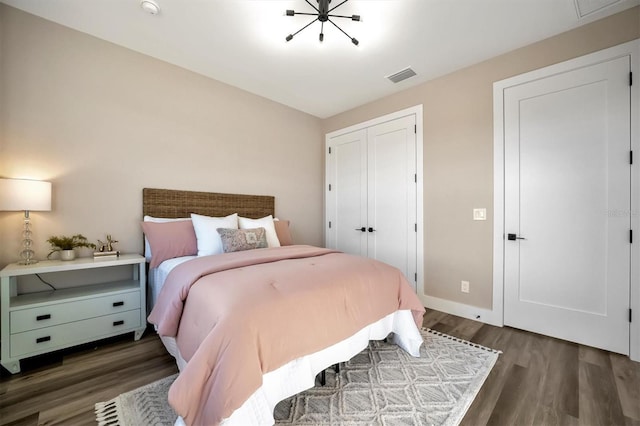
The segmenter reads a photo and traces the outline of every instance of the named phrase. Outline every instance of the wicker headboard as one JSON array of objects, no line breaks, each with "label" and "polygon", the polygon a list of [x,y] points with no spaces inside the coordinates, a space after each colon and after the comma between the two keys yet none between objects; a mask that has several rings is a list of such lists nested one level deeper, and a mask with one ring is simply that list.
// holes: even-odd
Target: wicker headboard
[{"label": "wicker headboard", "polygon": [[252,218],[259,218],[275,214],[274,208],[275,200],[274,196],[264,196],[216,193],[176,190],[143,188],[143,215],[168,218],[189,217],[191,213],[217,217],[226,216],[237,212],[240,216]]}]

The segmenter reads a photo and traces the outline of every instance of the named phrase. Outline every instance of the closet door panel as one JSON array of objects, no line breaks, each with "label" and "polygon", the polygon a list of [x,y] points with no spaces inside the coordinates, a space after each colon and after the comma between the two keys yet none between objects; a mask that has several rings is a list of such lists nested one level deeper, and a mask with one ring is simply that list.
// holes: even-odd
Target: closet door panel
[{"label": "closet door panel", "polygon": [[331,227],[328,232],[328,247],[352,254],[367,256],[367,233],[359,230],[366,225],[367,219],[366,214],[367,202],[366,179],[367,175],[366,130],[361,130],[337,137],[332,141],[331,152],[327,160],[328,164],[328,172],[331,176],[330,182],[331,188],[327,193],[328,219],[331,223]]},{"label": "closet door panel", "polygon": [[409,116],[368,128],[367,138],[368,174],[367,226],[368,230],[367,250],[368,256],[397,267],[412,283],[416,270],[416,234],[415,230],[416,206],[416,194],[415,175],[416,171],[415,150],[415,116]]}]

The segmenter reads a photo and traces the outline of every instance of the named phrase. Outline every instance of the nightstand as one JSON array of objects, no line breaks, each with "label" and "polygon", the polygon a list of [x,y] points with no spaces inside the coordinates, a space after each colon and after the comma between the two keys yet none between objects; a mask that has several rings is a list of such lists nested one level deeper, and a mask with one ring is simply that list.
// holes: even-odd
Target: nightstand
[{"label": "nightstand", "polygon": [[[20,360],[25,358],[133,331],[135,341],[140,339],[146,327],[146,298],[145,257],[135,254],[110,258],[81,258],[71,261],[44,261],[31,265],[9,264],[0,273],[0,336],[1,340],[0,363],[13,374],[20,372]],[[35,293],[17,294],[17,278],[21,276],[58,272],[73,273],[73,271],[89,270],[98,275],[103,268],[123,267],[128,265],[132,267],[132,279],[87,285]]]}]

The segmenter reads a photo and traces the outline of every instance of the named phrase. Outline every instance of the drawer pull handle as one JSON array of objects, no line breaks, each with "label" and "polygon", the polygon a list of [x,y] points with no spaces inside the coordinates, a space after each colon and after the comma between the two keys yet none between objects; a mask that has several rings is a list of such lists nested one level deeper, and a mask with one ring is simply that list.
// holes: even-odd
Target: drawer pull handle
[{"label": "drawer pull handle", "polygon": [[46,336],[44,337],[38,338],[36,339],[36,343],[41,343],[46,342],[51,340],[51,338],[50,336]]},{"label": "drawer pull handle", "polygon": [[123,306],[124,305],[124,301],[120,301],[116,302],[113,302],[113,307]]},{"label": "drawer pull handle", "polygon": [[117,326],[125,324],[124,323],[124,321],[122,320],[118,320],[120,321],[115,321],[113,322],[113,326]]},{"label": "drawer pull handle", "polygon": [[36,320],[39,321],[46,320],[51,318],[51,314],[47,314],[43,315],[40,315],[36,317]]}]

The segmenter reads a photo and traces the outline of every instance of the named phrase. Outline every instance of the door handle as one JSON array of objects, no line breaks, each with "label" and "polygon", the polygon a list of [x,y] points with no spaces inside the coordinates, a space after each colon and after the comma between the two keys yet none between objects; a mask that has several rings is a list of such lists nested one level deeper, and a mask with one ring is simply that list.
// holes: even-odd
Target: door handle
[{"label": "door handle", "polygon": [[364,227],[360,227],[362,228],[356,228],[355,230],[357,231],[366,232],[366,228]]},{"label": "door handle", "polygon": [[511,241],[520,240],[526,240],[526,238],[524,237],[520,237],[515,234],[510,234],[512,233],[508,234],[507,235],[507,239]]},{"label": "door handle", "polygon": [[371,227],[368,228],[368,232],[372,233],[370,232],[375,232],[375,229]]}]

